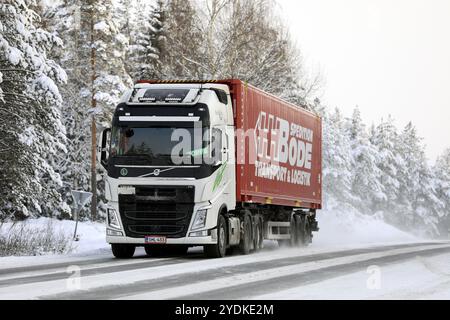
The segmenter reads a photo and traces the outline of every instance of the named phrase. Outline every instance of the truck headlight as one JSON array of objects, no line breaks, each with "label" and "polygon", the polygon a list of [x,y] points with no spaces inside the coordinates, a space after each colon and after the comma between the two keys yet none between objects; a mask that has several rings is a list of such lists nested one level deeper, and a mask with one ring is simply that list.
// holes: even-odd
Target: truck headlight
[{"label": "truck headlight", "polygon": [[201,209],[197,211],[193,224],[191,229],[194,230],[196,230],[204,227],[206,222],[207,213],[207,209]]},{"label": "truck headlight", "polygon": [[109,226],[116,229],[121,229],[119,221],[117,215],[116,211],[114,209],[108,208],[107,211],[107,220],[108,226]]},{"label": "truck headlight", "polygon": [[120,231],[119,231],[112,229],[107,228],[106,231],[107,229],[107,236],[112,236],[114,237],[123,236],[123,233]]}]

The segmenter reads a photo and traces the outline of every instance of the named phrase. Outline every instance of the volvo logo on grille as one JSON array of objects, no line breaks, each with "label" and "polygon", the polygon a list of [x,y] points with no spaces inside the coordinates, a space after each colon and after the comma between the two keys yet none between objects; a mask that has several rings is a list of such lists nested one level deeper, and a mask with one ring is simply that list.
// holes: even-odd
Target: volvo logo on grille
[{"label": "volvo logo on grille", "polygon": [[156,177],[160,175],[161,173],[173,170],[177,167],[169,167],[171,168],[161,169],[159,168],[155,169],[150,173],[139,176],[140,177],[147,177],[154,176]]}]

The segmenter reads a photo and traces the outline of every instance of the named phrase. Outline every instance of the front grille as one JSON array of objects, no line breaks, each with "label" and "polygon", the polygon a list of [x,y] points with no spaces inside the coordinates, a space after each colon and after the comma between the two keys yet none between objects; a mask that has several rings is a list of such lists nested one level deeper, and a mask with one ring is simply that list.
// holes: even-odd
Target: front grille
[{"label": "front grille", "polygon": [[141,238],[150,235],[157,235],[166,236],[169,238],[178,238],[186,236],[187,231],[193,212],[195,190],[193,186],[178,187],[158,186],[135,186],[135,194],[119,194],[119,210],[127,237]]}]

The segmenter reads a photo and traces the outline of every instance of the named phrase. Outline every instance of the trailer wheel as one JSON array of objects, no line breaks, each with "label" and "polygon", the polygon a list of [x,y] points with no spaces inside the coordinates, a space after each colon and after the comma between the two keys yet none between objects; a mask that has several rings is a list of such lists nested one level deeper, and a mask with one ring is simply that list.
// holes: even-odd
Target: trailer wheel
[{"label": "trailer wheel", "polygon": [[295,214],[291,216],[290,225],[290,238],[289,245],[293,247],[298,246],[300,241],[300,228],[301,218],[299,215]]},{"label": "trailer wheel", "polygon": [[263,218],[261,218],[260,221],[260,249],[263,249],[264,247],[264,234],[265,234]]},{"label": "trailer wheel", "polygon": [[128,259],[132,258],[135,252],[135,247],[134,245],[122,244],[111,244],[112,254],[113,252],[114,257],[118,258],[119,259]]},{"label": "trailer wheel", "polygon": [[247,213],[244,217],[243,228],[243,235],[239,244],[239,248],[241,253],[245,255],[250,253],[251,247],[251,243],[253,239],[252,238],[251,219],[250,217]]},{"label": "trailer wheel", "polygon": [[258,217],[256,220],[255,227],[254,251],[258,251],[263,248],[263,229],[262,222]]},{"label": "trailer wheel", "polygon": [[311,242],[312,238],[311,229],[311,225],[309,220],[308,217],[304,216],[302,220],[303,220],[302,227],[303,225],[302,234],[302,245],[304,246],[308,246]]},{"label": "trailer wheel", "polygon": [[291,237],[291,243],[296,246],[308,246],[311,242],[312,237],[311,232],[311,225],[307,216],[303,215],[295,215],[295,227],[294,234],[293,233],[294,240],[293,241]]},{"label": "trailer wheel", "polygon": [[226,251],[227,241],[226,236],[227,232],[226,221],[223,215],[219,214],[218,220],[217,231],[217,244],[209,245],[205,245],[204,247],[204,251],[207,257],[210,258],[220,258],[225,256],[226,255]]}]

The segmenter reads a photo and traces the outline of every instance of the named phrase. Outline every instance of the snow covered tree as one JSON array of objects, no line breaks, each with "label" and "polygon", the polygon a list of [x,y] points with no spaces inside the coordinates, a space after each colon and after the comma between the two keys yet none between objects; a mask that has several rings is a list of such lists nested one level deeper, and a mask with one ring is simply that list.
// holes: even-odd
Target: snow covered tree
[{"label": "snow covered tree", "polygon": [[[131,23],[135,12],[133,12],[133,5],[136,1],[134,0],[115,0],[114,7],[114,16],[116,21],[117,28],[122,35],[128,39],[132,38],[131,37],[132,27]],[[137,0],[139,3],[142,0]],[[142,9],[138,11],[142,11]]]},{"label": "snow covered tree", "polygon": [[[95,160],[95,147],[97,135],[97,127],[101,128],[109,125],[113,110],[125,89],[131,85],[131,81],[125,69],[125,53],[128,46],[128,38],[119,30],[123,23],[120,10],[110,10],[115,8],[112,1],[102,0],[79,1],[75,0],[64,0],[61,5],[53,9],[52,29],[60,34],[66,46],[55,56],[68,73],[68,84],[62,87],[64,102],[63,107],[64,123],[67,129],[69,141],[69,154],[65,162],[61,165],[64,170],[64,179],[67,185],[65,196],[70,199],[70,189],[96,190],[100,195],[103,188],[101,183],[97,184],[98,175]],[[92,203],[97,207],[96,191]],[[101,198],[98,204],[99,209],[104,208]],[[95,212],[95,208],[91,206],[91,213]]]},{"label": "snow covered tree", "polygon": [[435,164],[433,168],[433,174],[434,178],[433,183],[438,203],[439,211],[438,210],[439,223],[438,228],[441,236],[447,237],[450,231],[450,148],[444,151],[443,154],[438,157]]},{"label": "snow covered tree", "polygon": [[205,71],[201,63],[203,59],[202,48],[204,36],[200,29],[198,16],[196,10],[196,5],[194,1],[178,0],[160,0],[155,3],[136,0],[132,6],[133,14],[131,38],[131,44],[129,48],[127,68],[134,79],[188,79],[201,78]]},{"label": "snow covered tree", "polygon": [[378,152],[379,160],[377,164],[381,172],[380,178],[380,182],[383,186],[384,192],[379,195],[379,200],[374,202],[374,209],[383,213],[385,220],[395,225],[401,225],[401,216],[399,208],[399,192],[401,185],[398,176],[399,168],[404,167],[404,162],[398,151],[399,139],[398,134],[392,117],[388,116],[387,120],[382,119],[381,123],[376,126],[370,139],[373,145],[377,148]]},{"label": "snow covered tree", "polygon": [[399,153],[403,160],[403,166],[398,169],[398,176],[401,186],[399,193],[399,201],[402,208],[403,226],[410,230],[414,230],[425,233],[432,236],[438,235],[438,220],[439,202],[434,191],[432,172],[428,165],[422,140],[418,135],[415,126],[410,122],[405,127],[399,138]]},{"label": "snow covered tree", "polygon": [[0,108],[2,120],[0,127],[1,144],[0,161],[1,174],[0,181],[0,215],[2,219],[10,217],[19,219],[37,215],[58,216],[70,210],[58,192],[62,185],[61,177],[55,164],[65,156],[65,129],[61,122],[60,107],[62,100],[58,88],[58,84],[66,81],[66,74],[57,63],[47,57],[54,46],[61,45],[61,40],[54,35],[38,27],[40,17],[30,8],[37,5],[35,1],[4,0],[0,7],[0,70],[2,74]]},{"label": "snow covered tree", "polygon": [[373,202],[382,200],[384,196],[383,193],[383,186],[380,182],[380,176],[381,172],[377,165],[379,163],[378,152],[375,146],[369,140],[369,136],[367,132],[366,127],[362,120],[358,106],[354,110],[351,118],[347,120],[346,128],[347,134],[350,139],[350,147],[354,165],[351,170],[352,172],[352,193],[355,198],[355,206],[362,211],[371,211],[373,207]]},{"label": "snow covered tree", "polygon": [[[90,132],[91,120],[89,110],[89,106],[91,102],[89,94],[92,80],[89,76],[89,65],[90,53],[87,25],[85,21],[85,15],[81,15],[80,0],[63,0],[60,4],[46,9],[47,24],[51,31],[58,34],[63,39],[63,47],[54,51],[52,56],[66,70],[68,77],[67,83],[60,88],[63,99],[62,108],[62,120],[66,129],[68,154],[59,164],[64,185],[62,195],[66,202],[72,205],[71,189],[90,190]],[[80,215],[85,216],[88,210],[84,207]]]},{"label": "snow covered tree", "polygon": [[114,14],[115,10],[111,10],[113,4],[112,0],[103,0],[101,1],[91,1],[91,4],[81,7],[81,12],[87,14],[88,23],[90,23],[90,31],[89,38],[91,47],[90,72],[92,78],[91,99],[91,112],[96,115],[96,119],[100,125],[108,126],[113,112],[117,103],[125,90],[133,84],[124,67],[125,52],[128,45],[128,40],[119,30],[115,22],[117,20]]},{"label": "snow covered tree", "polygon": [[161,78],[162,71],[162,67],[160,59],[161,53],[163,51],[165,39],[163,33],[163,23],[164,5],[160,0],[156,4],[143,0],[135,0],[130,7],[131,15],[129,24],[130,26],[130,44],[127,50],[126,68],[133,80],[146,79],[157,79]]},{"label": "snow covered tree", "polygon": [[377,126],[373,125],[367,131],[358,108],[354,110],[352,117],[344,120],[338,108],[332,114],[317,98],[313,104],[309,104],[310,109],[322,116],[323,120],[323,180],[325,207],[331,210],[335,207],[352,209],[357,208],[359,212],[383,217],[385,221],[401,229],[423,236],[435,237],[447,235],[450,224],[448,195],[450,188],[450,150],[439,157],[432,171],[428,166],[423,144],[414,127],[410,122],[399,135],[391,116]]},{"label": "snow covered tree", "polygon": [[[97,199],[97,195],[102,193],[103,185],[97,186],[97,177],[102,177],[97,174],[96,153],[97,127],[101,128],[109,126],[115,107],[123,93],[132,83],[125,69],[125,65],[124,61],[127,43],[128,39],[118,30],[115,19],[112,0],[91,0],[82,4],[80,10],[82,15],[86,15],[84,21],[86,21],[89,38],[90,54],[89,73],[91,80],[90,96],[91,100],[89,112],[91,113],[91,189],[93,193],[91,208],[91,213],[94,219],[96,218]],[[101,198],[98,204],[100,209],[105,210]]]},{"label": "snow covered tree", "polygon": [[343,204],[353,205],[354,197],[351,192],[352,184],[352,169],[354,166],[354,160],[352,157],[350,140],[345,131],[344,119],[339,109],[336,108],[332,114],[323,114],[323,184],[325,200],[336,199]]},{"label": "snow covered tree", "polygon": [[164,18],[163,22],[164,38],[165,42],[162,48],[161,62],[162,66],[162,77],[169,79],[201,79],[203,75],[208,73],[202,65],[203,57],[202,49],[205,38],[200,26],[197,6],[194,1],[178,0],[167,0],[167,4],[164,7]]}]

